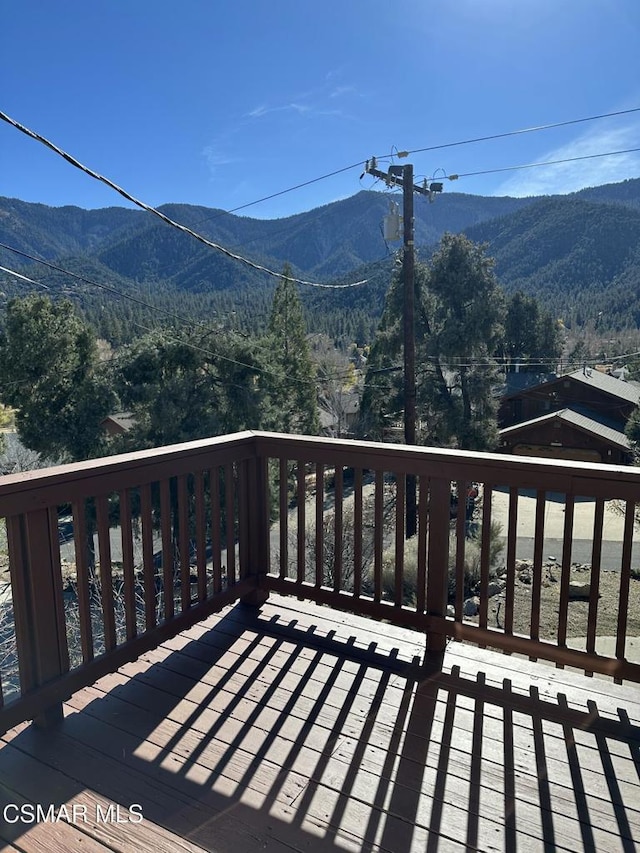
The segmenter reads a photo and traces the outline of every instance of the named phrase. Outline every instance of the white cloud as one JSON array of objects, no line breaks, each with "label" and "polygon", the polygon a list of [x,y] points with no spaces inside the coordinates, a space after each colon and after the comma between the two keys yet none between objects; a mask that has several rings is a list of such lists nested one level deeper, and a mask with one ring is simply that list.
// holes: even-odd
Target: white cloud
[{"label": "white cloud", "polygon": [[347,85],[337,86],[330,94],[329,97],[332,98],[343,97],[341,96],[352,94],[356,94],[356,90],[355,87]]},{"label": "white cloud", "polygon": [[314,117],[323,116],[338,116],[342,115],[341,110],[327,110],[321,109],[309,104],[301,103],[297,101],[277,106],[270,107],[266,105],[261,105],[255,108],[244,116],[248,118],[260,118],[264,116],[276,113],[290,112],[302,116]]},{"label": "white cloud", "polygon": [[204,156],[210,171],[212,175],[219,167],[238,162],[238,158],[229,155],[217,146],[212,144],[205,147],[202,152]]},{"label": "white cloud", "polygon": [[586,187],[616,182],[640,175],[640,151],[612,156],[601,157],[597,155],[640,147],[640,121],[628,121],[614,128],[593,128],[569,143],[546,152],[532,162],[541,163],[551,161],[593,157],[593,159],[581,159],[556,165],[541,166],[516,172],[494,190],[493,195],[527,196],[570,193]]}]

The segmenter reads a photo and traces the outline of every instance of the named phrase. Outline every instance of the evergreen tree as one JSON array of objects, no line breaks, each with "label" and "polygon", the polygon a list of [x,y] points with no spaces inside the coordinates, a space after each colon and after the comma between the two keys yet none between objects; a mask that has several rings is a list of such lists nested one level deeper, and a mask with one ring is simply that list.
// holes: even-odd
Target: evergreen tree
[{"label": "evergreen tree", "polygon": [[306,329],[302,307],[296,286],[292,280],[290,268],[286,265],[274,295],[269,320],[268,333],[263,343],[269,355],[267,380],[276,414],[277,428],[285,432],[314,434],[318,432],[319,426],[315,374],[306,337]]},{"label": "evergreen tree", "polygon": [[262,355],[253,342],[235,334],[217,329],[213,331],[156,330],[123,350],[114,363],[114,384],[123,408],[133,413],[134,428],[121,442],[128,448],[151,447],[191,440],[247,429],[272,428],[273,408],[270,401],[270,389],[263,370]]},{"label": "evergreen tree", "polygon": [[[439,446],[452,446],[475,450],[494,448],[497,438],[495,386],[497,381],[495,354],[503,336],[504,298],[493,273],[491,259],[486,257],[483,247],[474,244],[462,235],[445,234],[429,266],[417,263],[415,276],[416,298],[416,355],[418,432],[421,443]],[[402,411],[402,370],[403,354],[402,331],[402,282],[399,274],[390,287],[379,330],[371,352],[362,407],[362,427],[372,437],[382,437],[384,423],[398,421]]]},{"label": "evergreen tree", "polygon": [[45,296],[32,295],[22,299],[12,299],[8,305],[5,330],[0,340],[0,394],[3,403],[16,409],[15,421],[18,435],[25,446],[46,456],[76,461],[98,455],[104,451],[106,438],[100,423],[112,408],[114,397],[98,359],[94,334],[75,312],[72,303],[67,300],[53,302]]},{"label": "evergreen tree", "polygon": [[507,369],[513,371],[517,364],[520,371],[542,374],[554,371],[562,353],[563,345],[561,326],[559,322],[553,319],[549,312],[542,309],[536,299],[517,291],[508,302],[505,324],[504,354],[507,361]]}]

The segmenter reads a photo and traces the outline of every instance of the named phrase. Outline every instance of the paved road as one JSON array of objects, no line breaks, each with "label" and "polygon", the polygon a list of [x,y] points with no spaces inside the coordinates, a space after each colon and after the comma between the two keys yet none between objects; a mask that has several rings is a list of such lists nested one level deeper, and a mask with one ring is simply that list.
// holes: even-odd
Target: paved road
[{"label": "paved road", "polygon": [[[592,560],[592,544],[594,525],[595,501],[576,502],[574,512],[572,562],[590,564]],[[603,526],[602,569],[620,570],[624,524],[624,518],[606,503]],[[557,500],[546,500],[545,505],[545,524],[544,557],[554,556],[559,562],[562,557],[564,526],[564,502]],[[533,559],[536,506],[535,497],[520,496],[518,501],[517,544],[517,557],[521,559]],[[508,516],[508,495],[503,492],[492,492],[492,516],[502,523],[503,531],[506,532]],[[632,553],[632,566],[640,569],[640,530],[634,530],[634,545]]]}]

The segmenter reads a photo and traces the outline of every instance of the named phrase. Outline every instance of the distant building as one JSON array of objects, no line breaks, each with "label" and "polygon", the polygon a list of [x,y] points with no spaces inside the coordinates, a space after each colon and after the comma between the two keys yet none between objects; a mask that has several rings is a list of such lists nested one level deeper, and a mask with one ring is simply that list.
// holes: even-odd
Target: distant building
[{"label": "distant building", "polygon": [[624,433],[627,420],[640,401],[640,385],[590,368],[584,368],[503,396],[499,411],[500,441],[499,450],[508,453],[614,464],[629,464],[633,458],[631,446]]},{"label": "distant building", "polygon": [[130,412],[120,412],[109,415],[101,421],[100,425],[109,436],[114,436],[121,435],[127,432],[134,426],[135,422],[134,415]]}]

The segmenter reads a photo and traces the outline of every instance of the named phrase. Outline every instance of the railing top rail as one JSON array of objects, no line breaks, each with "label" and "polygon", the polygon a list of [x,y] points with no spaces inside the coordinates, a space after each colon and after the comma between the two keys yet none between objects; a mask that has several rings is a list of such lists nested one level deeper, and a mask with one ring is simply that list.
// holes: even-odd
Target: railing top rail
[{"label": "railing top rail", "polygon": [[180,472],[171,469],[179,463],[181,469],[188,470],[188,465],[211,454],[211,464],[222,464],[236,457],[240,450],[243,457],[255,455],[255,437],[250,431],[244,431],[228,435],[212,437],[195,441],[94,459],[0,477],[0,517],[66,502],[84,496],[90,496],[144,483]]},{"label": "railing top rail", "polygon": [[291,459],[301,459],[373,468],[406,473],[427,473],[438,476],[490,482],[499,485],[517,484],[521,488],[534,487],[577,495],[591,495],[599,492],[602,485],[614,483],[621,497],[634,497],[640,501],[640,468],[565,460],[555,460],[476,451],[412,446],[375,442],[262,432],[254,432],[258,455],[286,455]]},{"label": "railing top rail", "polygon": [[640,468],[515,456],[502,454],[393,444],[256,431],[244,431],[233,434],[91,460],[0,477],[0,517],[66,502],[141,484],[188,471],[190,465],[211,453],[211,464],[222,464],[242,456],[285,456],[292,459],[414,474],[426,474],[445,478],[472,480],[525,489],[535,488],[575,495],[625,498],[640,501]]}]

